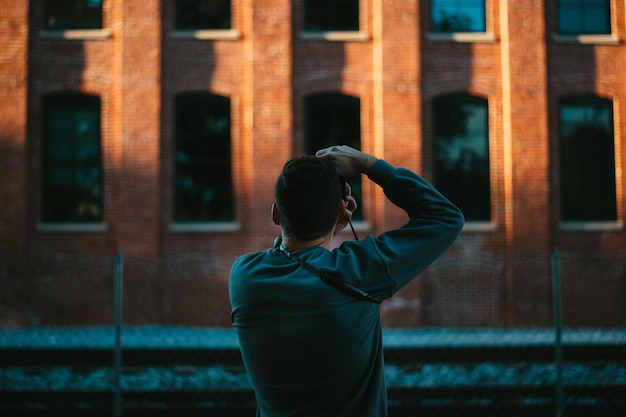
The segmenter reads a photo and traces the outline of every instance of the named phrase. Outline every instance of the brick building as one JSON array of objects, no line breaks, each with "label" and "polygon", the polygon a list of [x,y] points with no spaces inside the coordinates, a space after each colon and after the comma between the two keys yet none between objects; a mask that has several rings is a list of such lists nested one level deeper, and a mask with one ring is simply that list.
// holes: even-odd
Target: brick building
[{"label": "brick building", "polygon": [[[0,272],[0,326],[111,323],[113,312],[113,260],[118,249],[124,254],[125,322],[212,326],[230,326],[227,281],[230,264],[241,253],[268,248],[278,231],[269,218],[274,181],[285,160],[333,142],[347,143],[420,173],[460,205],[469,221],[454,247],[396,297],[382,305],[387,326],[523,327],[551,325],[553,248],[560,254],[564,322],[570,326],[626,326],[626,180],[626,107],[626,9],[624,2],[489,0],[470,2],[398,0],[287,1],[283,0],[182,1],[94,0],[17,2],[0,0],[0,103]],[[362,207],[356,225],[359,234],[377,233],[402,223],[404,216],[366,181],[352,179]]]}]

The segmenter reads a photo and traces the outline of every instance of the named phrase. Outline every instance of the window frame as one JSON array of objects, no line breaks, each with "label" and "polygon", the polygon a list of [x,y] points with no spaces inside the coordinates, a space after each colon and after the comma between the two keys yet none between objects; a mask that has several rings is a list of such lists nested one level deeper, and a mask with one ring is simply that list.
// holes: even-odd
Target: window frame
[{"label": "window frame", "polygon": [[[356,96],[350,95],[335,91],[327,91],[325,92],[314,93],[305,96],[303,101],[304,117],[304,145],[305,153],[312,154],[319,149],[341,143],[359,149],[362,147],[362,132],[361,119],[362,107],[361,98]],[[340,135],[317,134],[313,137],[311,127],[314,124],[319,127],[319,123],[311,122],[312,105],[321,108],[327,109],[341,107],[337,112],[353,112],[355,108],[351,109],[347,107],[356,107],[356,114],[351,115],[354,119],[358,120],[358,128],[348,126],[346,129],[336,128],[329,129],[335,132],[341,131]],[[366,212],[362,203],[363,199],[363,186],[361,176],[356,176],[351,178],[346,179],[352,187],[353,195],[357,201],[358,208],[353,217],[354,224],[359,224],[359,228],[363,229]],[[349,135],[345,137],[345,131],[355,130],[357,138],[353,139]],[[346,120],[348,117],[337,117],[332,121],[336,124]],[[313,101],[318,101],[318,103],[313,103]]]},{"label": "window frame", "polygon": [[[71,25],[58,27],[50,27],[48,23],[52,17],[51,15],[53,6],[53,2],[58,5],[62,0],[46,0],[44,7],[44,30],[49,31],[93,30],[99,30],[104,28],[104,13],[103,0],[100,0],[99,11],[95,25],[85,24],[84,22],[75,26]],[[74,9],[80,3],[87,3],[92,0],[72,0]],[[74,19],[80,22],[82,18],[73,16],[69,19]],[[67,4],[67,1],[63,2]]]},{"label": "window frame", "polygon": [[433,0],[428,1],[428,13],[424,13],[425,17],[424,25],[429,28],[425,36],[429,41],[434,42],[474,43],[494,43],[497,39],[493,31],[494,9],[493,0],[483,0],[484,18],[485,30],[478,32],[465,32],[461,31],[441,32],[435,31],[433,25]]},{"label": "window frame", "polygon": [[[314,23],[307,19],[307,16],[310,16],[310,9],[315,8],[316,5],[325,10],[318,9],[317,11],[321,11],[320,15],[329,16],[336,18],[340,15],[339,5],[337,0],[303,0],[303,20],[302,27],[305,32],[359,32],[361,27],[360,20],[360,0],[339,0],[350,4],[342,5],[351,9],[356,8],[356,16],[351,16],[351,20],[356,17],[356,22],[352,22],[346,27],[342,27],[341,23],[335,27],[327,22],[326,21],[327,27],[322,24],[320,28],[310,27],[307,25]],[[330,5],[334,6],[333,13],[329,13],[328,6]],[[356,23],[356,27],[350,27],[350,25],[354,25]]]},{"label": "window frame", "polygon": [[[43,119],[41,173],[40,204],[38,217],[40,230],[100,230],[104,229],[105,210],[104,175],[102,139],[102,102],[99,96],[74,92],[57,92],[44,95],[42,99],[43,107]],[[55,165],[70,166],[70,172],[75,181],[78,167],[87,167],[98,170],[97,180],[94,185],[99,189],[99,195],[95,198],[100,214],[93,219],[67,218],[60,218],[48,217],[44,210],[49,210],[51,206],[49,194],[55,194],[54,188],[50,182],[50,173]],[[86,111],[91,110],[97,121],[97,133],[95,139],[97,152],[95,157],[87,158],[80,158],[75,155],[64,158],[57,158],[56,163],[49,154],[52,138],[51,117],[55,109],[69,109],[74,111],[73,118],[75,119],[81,110]],[[65,198],[63,202],[72,201],[80,187],[74,182],[66,188],[72,188],[71,197]],[[76,134],[70,140],[75,144],[79,140]],[[63,208],[69,212],[72,209],[68,206]],[[73,128],[78,127],[75,122]],[[86,160],[91,162],[85,163]]]},{"label": "window frame", "polygon": [[230,11],[228,28],[204,28],[186,29],[177,27],[177,1],[167,2],[168,6],[164,12],[168,17],[168,21],[164,25],[168,32],[167,38],[177,40],[217,41],[235,41],[240,40],[242,36],[239,30],[235,28],[239,19],[237,15],[241,12],[237,8],[233,7],[233,2],[229,0],[229,7]]},{"label": "window frame", "polygon": [[[369,40],[370,38],[367,34],[368,21],[363,17],[367,15],[367,1],[359,0],[351,0],[356,2],[357,14],[357,26],[349,29],[331,28],[314,28],[308,27],[307,16],[307,10],[309,2],[320,6],[320,2],[316,0],[303,0],[298,3],[300,6],[295,14],[300,16],[299,23],[300,31],[298,35],[298,40],[310,41],[351,42],[364,42]],[[329,3],[334,4],[333,0],[325,0]]]},{"label": "window frame", "polygon": [[[203,91],[195,91],[177,94],[173,100],[173,137],[172,160],[172,198],[171,202],[172,212],[170,229],[174,231],[184,231],[237,230],[233,169],[232,149],[232,102],[230,97]],[[229,193],[219,193],[222,197],[226,196],[228,209],[223,212],[229,212],[228,218],[210,217],[186,218],[179,215],[181,206],[179,184],[180,176],[179,153],[181,142],[181,114],[193,106],[202,104],[212,107],[215,111],[206,110],[203,116],[228,117],[228,125],[226,133],[203,137],[202,140],[208,140],[212,137],[220,140],[227,139],[227,158],[218,162],[212,161],[209,153],[203,156],[204,162],[194,161],[193,165],[200,166],[205,165],[206,169],[212,170],[217,166],[222,166],[223,170],[228,172],[229,178],[227,184]],[[199,139],[202,135],[196,134],[195,140]],[[214,184],[212,181],[204,185]],[[210,209],[209,205],[204,209]]]},{"label": "window frame", "polygon": [[[224,21],[227,20],[228,24],[223,26],[222,24],[191,27],[180,27],[179,15],[182,6],[181,3],[182,0],[174,0],[172,10],[172,26],[174,31],[179,32],[224,32],[231,31],[233,27],[233,17],[232,2],[229,0],[225,0],[223,4],[227,4],[227,19],[222,18]],[[198,2],[204,0],[195,0]]]},{"label": "window frame", "polygon": [[[615,106],[613,100],[592,94],[580,94],[561,98],[557,104],[558,135],[557,139],[559,156],[558,171],[559,208],[558,212],[559,228],[563,230],[580,230],[584,231],[595,230],[610,230],[622,228],[619,210],[619,192],[617,188],[618,182],[616,171],[618,164],[617,157],[615,129]],[[564,172],[564,156],[566,151],[564,147],[564,133],[565,127],[562,113],[565,106],[576,106],[586,113],[592,108],[604,107],[604,111],[608,111],[609,121],[608,125],[612,143],[612,168],[606,170],[612,172],[612,187],[613,207],[609,210],[614,210],[613,218],[583,218],[565,214],[566,186],[564,182],[570,179]],[[596,200],[590,198],[584,198],[587,202]],[[576,172],[582,172],[579,166]],[[595,181],[604,183],[603,177],[601,181]],[[611,204],[607,202],[607,207]]]},{"label": "window frame", "polygon": [[[437,96],[432,99],[432,124],[433,128],[432,141],[432,157],[433,183],[444,195],[448,194],[451,201],[459,206],[466,218],[466,226],[464,230],[486,231],[495,229],[494,222],[493,189],[491,181],[491,133],[489,127],[489,117],[490,111],[488,98],[467,93],[454,93]],[[482,146],[484,146],[484,160],[478,170],[472,170],[473,176],[479,176],[473,181],[484,181],[484,194],[479,204],[473,203],[471,207],[479,207],[474,210],[485,210],[485,216],[481,215],[474,218],[461,200],[456,201],[452,192],[446,192],[446,186],[441,184],[441,180],[439,170],[437,141],[441,138],[438,126],[438,119],[443,116],[439,112],[438,107],[446,104],[479,106],[484,112],[484,134]],[[463,136],[451,133],[449,139],[456,141]],[[480,178],[481,169],[484,177]],[[455,184],[458,189],[462,187]]]},{"label": "window frame", "polygon": [[49,27],[47,23],[49,19],[49,11],[51,0],[45,0],[43,10],[43,15],[41,25],[41,30],[39,34],[40,38],[56,40],[56,39],[73,40],[108,40],[111,36],[111,31],[106,28],[107,16],[107,8],[103,6],[107,0],[102,0],[100,6],[100,14],[98,27],[70,27],[63,27],[59,28]]},{"label": "window frame", "polygon": [[[477,3],[482,2],[482,30],[437,30],[435,23],[435,17],[434,15],[436,11],[444,7],[442,6],[436,7],[436,3],[440,1],[464,1],[462,0],[430,0],[430,11],[429,15],[430,23],[430,32],[437,34],[467,33],[474,33],[478,34],[487,33],[487,17],[486,0],[475,0]],[[455,4],[454,7],[461,7],[461,9],[466,9],[470,8],[469,6],[463,7],[459,4]],[[470,7],[473,9],[479,9],[481,8],[478,4],[476,7]]]},{"label": "window frame", "polygon": [[[581,30],[567,31],[561,29],[561,16],[563,12],[563,8],[568,5],[563,4],[564,0],[557,0],[555,8],[555,25],[558,36],[564,36],[568,37],[577,36],[604,36],[611,35],[612,31],[611,13],[612,14],[611,0],[603,0],[604,2],[602,9],[605,13],[606,32],[591,31],[585,30],[585,24],[584,20],[586,14],[593,5],[587,4],[585,0],[567,0],[570,4],[571,8],[576,8],[581,21],[578,27]],[[578,4],[574,5],[574,1],[578,1]]]}]

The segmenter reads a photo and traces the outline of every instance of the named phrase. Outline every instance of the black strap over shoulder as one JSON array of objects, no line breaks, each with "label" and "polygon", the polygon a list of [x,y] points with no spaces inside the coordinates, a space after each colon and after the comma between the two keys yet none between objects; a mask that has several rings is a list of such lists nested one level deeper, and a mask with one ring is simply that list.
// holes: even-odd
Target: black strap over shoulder
[{"label": "black strap over shoulder", "polygon": [[349,284],[336,275],[316,268],[302,260],[290,252],[282,245],[280,236],[275,239],[275,247],[285,254],[290,259],[298,263],[304,269],[320,278],[323,282],[349,295],[358,299],[378,304],[382,303],[382,300],[376,298],[370,295],[365,291],[359,288]]}]

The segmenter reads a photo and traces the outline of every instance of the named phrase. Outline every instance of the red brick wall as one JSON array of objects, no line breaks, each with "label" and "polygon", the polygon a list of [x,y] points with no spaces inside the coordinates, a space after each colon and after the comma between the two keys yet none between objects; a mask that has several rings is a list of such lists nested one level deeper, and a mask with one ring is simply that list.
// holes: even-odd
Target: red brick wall
[{"label": "red brick wall", "polygon": [[[626,110],[622,104],[626,90],[626,48],[623,41],[626,36],[626,5],[620,1],[611,1],[613,36],[619,39],[619,44],[575,45],[559,42],[548,42],[548,89],[550,158],[553,162],[550,172],[551,197],[555,200],[550,209],[550,221],[556,226],[560,209],[558,198],[559,174],[557,103],[560,98],[578,94],[593,94],[613,101],[614,120],[618,217],[623,223],[626,216],[626,185],[623,172],[626,165]],[[626,310],[626,262],[623,257],[626,249],[626,237],[623,231],[579,231],[560,230],[556,227],[551,227],[551,243],[558,247],[564,260],[563,277],[564,320],[566,324],[594,326],[601,325],[624,326]],[[556,12],[551,2],[547,2],[546,8],[548,17],[554,16]],[[548,35],[556,31],[554,25],[548,25]],[[615,262],[616,257],[622,255],[621,262]]]},{"label": "red brick wall", "polygon": [[[273,183],[286,158],[303,153],[303,100],[308,94],[333,91],[361,98],[362,149],[432,178],[432,100],[441,95],[462,92],[488,98],[493,227],[464,231],[456,243],[437,263],[382,307],[387,326],[544,326],[552,323],[551,250],[558,245],[564,259],[563,275],[564,319],[569,326],[613,326],[626,324],[626,234],[623,230],[571,232],[559,229],[556,102],[562,96],[585,91],[615,100],[616,157],[619,219],[626,217],[626,185],[621,177],[626,161],[626,109],[618,104],[625,95],[626,46],[565,44],[554,40],[554,2],[486,1],[487,30],[494,38],[468,42],[437,40],[430,35],[429,1],[361,0],[361,39],[340,41],[302,39],[303,1],[233,0],[233,31],[227,39],[202,40],[172,35],[173,1],[151,2],[104,0],[104,25],[110,34],[99,39],[69,40],[42,34],[44,0],[32,0],[28,6],[0,0],[4,12],[0,17],[0,99],[4,105],[0,120],[0,243],[4,297],[0,294],[0,325],[110,323],[112,319],[112,259],[119,248],[125,255],[125,318],[126,322],[214,326],[230,326],[227,284],[230,263],[242,253],[268,248],[279,229],[270,222]],[[105,229],[96,231],[43,230],[39,225],[43,94],[69,90],[98,95],[102,101],[102,142],[104,163]],[[172,230],[173,98],[183,92],[206,91],[231,98],[232,146],[236,225],[227,230],[184,231]],[[367,219],[359,233],[378,233],[402,223],[405,215],[385,201],[382,191],[365,183],[363,208]],[[614,29],[620,39],[626,38],[624,2],[612,1]]]},{"label": "red brick wall", "polygon": [[[28,17],[28,7],[24,3],[10,6],[4,5],[4,10],[0,17],[0,108],[2,109],[0,117],[0,253],[7,263],[0,270],[3,276],[23,276],[23,266],[18,262],[9,262],[14,259],[22,259],[25,254],[27,237],[25,232],[27,221],[28,166],[26,133],[27,129],[26,116],[27,102],[28,58],[26,52],[28,48],[28,27],[24,24]],[[20,326],[23,322],[23,303],[16,301],[12,294],[23,294],[24,287],[18,283],[7,285],[0,286],[0,327],[16,323]]]},{"label": "red brick wall", "polygon": [[0,79],[2,91],[0,95],[0,104],[3,110],[0,120],[0,171],[3,179],[0,183],[0,193],[2,200],[0,207],[0,232],[3,238],[0,242],[0,250],[15,257],[23,253],[25,245],[25,236],[23,232],[26,222],[26,211],[25,196],[27,191],[26,124],[25,114],[27,103],[28,58],[26,54],[28,49],[27,38],[27,28],[24,24],[28,15],[28,8],[24,5],[17,5],[16,7],[8,8],[0,20],[0,30],[3,35],[0,39],[2,58],[0,69]]}]

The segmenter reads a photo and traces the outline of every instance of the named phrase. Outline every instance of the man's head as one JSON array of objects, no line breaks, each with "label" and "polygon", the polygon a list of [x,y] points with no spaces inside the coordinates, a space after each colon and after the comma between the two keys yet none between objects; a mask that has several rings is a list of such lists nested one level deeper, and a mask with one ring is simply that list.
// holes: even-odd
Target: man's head
[{"label": "man's head", "polygon": [[302,241],[316,239],[324,236],[331,232],[339,218],[341,209],[342,187],[335,166],[327,161],[311,156],[305,156],[287,161],[277,180],[275,187],[275,199],[276,209],[280,218],[280,225],[284,234]]}]

